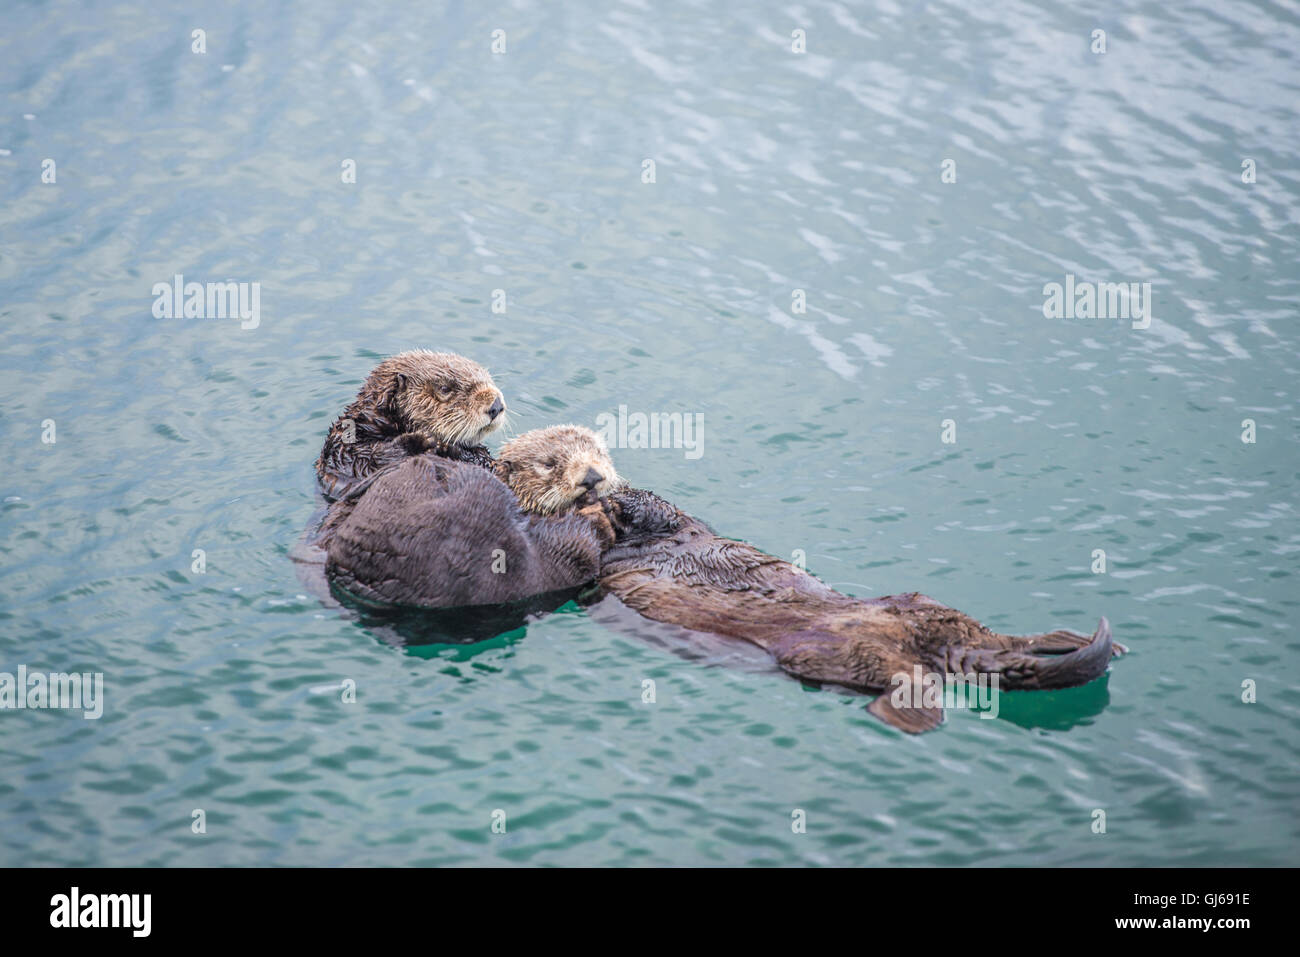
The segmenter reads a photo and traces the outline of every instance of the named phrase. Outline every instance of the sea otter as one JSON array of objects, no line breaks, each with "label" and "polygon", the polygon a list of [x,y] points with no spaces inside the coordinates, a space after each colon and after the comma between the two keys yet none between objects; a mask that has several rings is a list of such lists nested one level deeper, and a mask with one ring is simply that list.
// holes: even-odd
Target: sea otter
[{"label": "sea otter", "polygon": [[587,427],[568,424],[533,430],[511,440],[503,446],[493,467],[495,473],[512,491],[524,511],[541,515],[552,514],[570,508],[581,498],[584,505],[592,505],[622,484],[603,439]]},{"label": "sea otter", "polygon": [[575,426],[558,426],[525,433],[504,445],[492,471],[426,453],[403,461],[378,474],[361,497],[335,503],[327,524],[325,572],[332,584],[353,598],[373,604],[442,608],[496,604],[572,589],[596,578],[602,546],[613,542],[613,530],[598,500],[620,481],[603,443],[593,431]]},{"label": "sea otter", "polygon": [[744,543],[719,537],[706,525],[646,490],[623,488],[605,499],[617,540],[602,553],[598,595],[611,594],[644,617],[699,632],[744,639],[766,650],[781,669],[799,678],[864,691],[884,692],[867,707],[871,713],[904,732],[916,733],[936,727],[943,721],[943,705],[891,693],[901,687],[895,676],[915,677],[917,665],[928,675],[998,674],[1000,690],[1065,688],[1083,684],[1103,674],[1112,655],[1126,649],[1113,643],[1105,617],[1092,638],[1066,630],[1019,638],[994,633],[970,617],[917,593],[864,600],[841,594],[803,570]]},{"label": "sea otter", "polygon": [[331,427],[315,467],[322,491],[330,500],[357,495],[382,468],[427,451],[443,458],[491,468],[493,459],[481,441],[504,422],[505,400],[487,370],[474,361],[453,353],[413,350],[385,359],[369,374],[358,395]]}]

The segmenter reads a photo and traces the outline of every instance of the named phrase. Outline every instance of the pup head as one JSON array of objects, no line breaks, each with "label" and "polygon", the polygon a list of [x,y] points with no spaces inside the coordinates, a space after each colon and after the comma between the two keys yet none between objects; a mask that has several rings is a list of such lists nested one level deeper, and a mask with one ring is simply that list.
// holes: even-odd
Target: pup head
[{"label": "pup head", "polygon": [[498,476],[513,490],[523,510],[537,514],[549,514],[580,505],[592,504],[619,485],[620,481],[603,440],[589,428],[573,425],[561,425],[527,432],[506,443],[498,454],[496,469]]}]

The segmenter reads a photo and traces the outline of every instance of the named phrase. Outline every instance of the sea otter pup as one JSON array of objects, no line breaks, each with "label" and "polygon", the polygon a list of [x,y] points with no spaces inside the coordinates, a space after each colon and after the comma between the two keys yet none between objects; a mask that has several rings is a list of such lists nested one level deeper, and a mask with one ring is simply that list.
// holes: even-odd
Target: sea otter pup
[{"label": "sea otter pup", "polygon": [[337,502],[333,508],[344,517],[333,524],[327,542],[326,575],[335,586],[362,602],[434,608],[497,604],[577,587],[596,578],[602,546],[613,542],[613,530],[598,499],[616,485],[618,478],[601,439],[589,430],[574,426],[561,426],[524,433],[504,446],[492,471],[425,453],[408,459],[379,474],[359,500]]},{"label": "sea otter pup", "polygon": [[570,508],[581,498],[584,505],[592,505],[619,486],[621,482],[602,437],[586,427],[569,424],[530,431],[511,440],[503,446],[494,465],[495,474],[513,491],[522,509],[533,514],[551,514]]},{"label": "sea otter pup", "polygon": [[994,633],[968,616],[917,593],[862,600],[839,593],[805,571],[743,543],[718,537],[704,524],[648,491],[620,488],[606,499],[617,541],[601,555],[600,592],[613,595],[642,616],[695,631],[743,639],[764,648],[784,671],[799,678],[866,691],[884,692],[867,707],[870,712],[898,729],[915,734],[935,727],[943,721],[942,703],[892,700],[897,674],[912,678],[918,665],[924,673],[943,675],[998,674],[1001,690],[1066,688],[1087,683],[1104,672],[1112,655],[1125,649],[1113,643],[1105,617],[1092,638],[1065,630],[1021,638]]},{"label": "sea otter pup", "polygon": [[321,489],[329,500],[357,494],[382,468],[425,451],[445,458],[491,468],[493,459],[481,441],[502,424],[506,408],[502,394],[485,368],[458,354],[413,350],[385,359],[369,374],[358,395],[331,427],[316,466]]}]

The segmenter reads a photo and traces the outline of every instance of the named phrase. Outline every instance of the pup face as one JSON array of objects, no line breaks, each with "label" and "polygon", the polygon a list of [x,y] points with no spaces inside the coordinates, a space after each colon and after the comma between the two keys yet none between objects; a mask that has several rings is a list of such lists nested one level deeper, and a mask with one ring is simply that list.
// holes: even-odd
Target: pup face
[{"label": "pup face", "polygon": [[460,355],[417,350],[400,354],[381,364],[374,374],[386,373],[390,380],[390,405],[410,431],[420,432],[436,440],[458,445],[476,445],[504,423],[506,407],[503,396],[484,367]]},{"label": "pup face", "polygon": [[540,514],[549,514],[581,505],[592,504],[618,486],[620,481],[604,443],[596,433],[582,426],[564,425],[526,432],[505,444],[498,455],[497,473],[513,491],[525,511]]}]

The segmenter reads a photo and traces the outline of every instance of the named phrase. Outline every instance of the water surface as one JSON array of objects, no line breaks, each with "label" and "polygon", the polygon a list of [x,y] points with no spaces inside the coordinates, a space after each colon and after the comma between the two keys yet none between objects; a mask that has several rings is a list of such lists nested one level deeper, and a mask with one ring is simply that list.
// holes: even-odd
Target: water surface
[{"label": "water surface", "polygon": [[[152,4],[7,4],[0,33],[0,429],[8,466],[0,477],[0,670],[103,671],[107,687],[100,721],[65,712],[0,712],[0,863],[99,865],[364,864],[1199,865],[1295,863],[1297,844],[1297,307],[1300,303],[1300,10],[1285,2],[1065,5],[688,3],[306,4],[260,1],[195,12]],[[1005,632],[1092,628],[1103,613],[1134,652],[1088,688],[1004,697],[998,721],[953,711],[941,731],[907,739],[864,713],[865,698],[808,688],[747,661],[698,660],[574,606],[477,646],[405,649],[306,592],[290,554],[314,507],[312,464],[328,425],[378,358],[412,346],[459,351],[492,368],[522,430],[618,410],[702,414],[704,449],[614,449],[619,470],[732,536],[790,558],[852,595],[921,590]],[[1044,318],[1042,287],[1065,279],[1152,283],[1153,322]],[[174,277],[260,283],[260,321],[154,318],[152,287]]]}]

